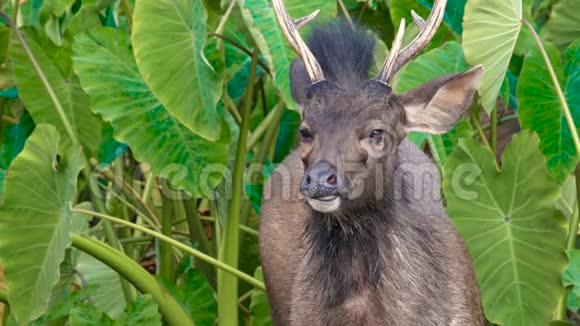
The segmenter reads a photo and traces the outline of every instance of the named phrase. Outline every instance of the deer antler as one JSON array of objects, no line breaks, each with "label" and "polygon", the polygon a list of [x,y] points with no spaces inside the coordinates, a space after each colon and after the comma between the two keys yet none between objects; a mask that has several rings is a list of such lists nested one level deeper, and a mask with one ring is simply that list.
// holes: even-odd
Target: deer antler
[{"label": "deer antler", "polygon": [[377,80],[385,84],[390,84],[392,78],[398,70],[411,60],[422,50],[428,45],[440,25],[443,18],[447,0],[435,0],[431,13],[426,22],[412,10],[412,16],[415,23],[419,28],[420,32],[406,47],[399,51],[404,33],[404,20],[401,21],[401,26],[394,41],[389,55],[385,61],[383,67],[377,76]]},{"label": "deer antler", "polygon": [[305,25],[314,19],[319,12],[318,9],[311,14],[294,21],[292,19],[289,15],[284,5],[283,0],[272,0],[272,4],[274,9],[275,15],[284,34],[290,44],[302,59],[305,65],[308,74],[313,84],[325,80],[324,74],[320,65],[299,34],[298,29]]}]

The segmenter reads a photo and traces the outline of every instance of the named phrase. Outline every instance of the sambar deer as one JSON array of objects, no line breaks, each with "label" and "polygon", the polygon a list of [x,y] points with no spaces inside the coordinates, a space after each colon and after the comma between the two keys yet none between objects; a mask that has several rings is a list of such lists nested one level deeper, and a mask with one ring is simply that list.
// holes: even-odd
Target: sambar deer
[{"label": "sambar deer", "polygon": [[412,13],[420,32],[410,44],[400,50],[405,26],[403,21],[380,73],[374,80],[368,77],[373,59],[374,39],[363,30],[343,23],[315,27],[307,45],[298,33],[299,28],[313,19],[317,12],[295,21],[290,18],[282,0],[273,0],[273,9],[284,34],[300,58],[293,62],[290,73],[293,96],[302,109],[303,119],[300,129],[301,143],[277,169],[266,186],[261,214],[260,247],[266,285],[275,325],[324,326],[351,325],[410,325],[415,326],[438,325],[470,326],[484,324],[478,286],[465,243],[450,221],[442,204],[438,169],[420,149],[405,137],[410,131],[438,134],[449,131],[471,105],[483,68],[479,66],[463,73],[443,76],[402,94],[392,92],[391,82],[395,73],[418,54],[431,40],[442,20],[446,1],[436,0],[431,14],[426,21]]}]

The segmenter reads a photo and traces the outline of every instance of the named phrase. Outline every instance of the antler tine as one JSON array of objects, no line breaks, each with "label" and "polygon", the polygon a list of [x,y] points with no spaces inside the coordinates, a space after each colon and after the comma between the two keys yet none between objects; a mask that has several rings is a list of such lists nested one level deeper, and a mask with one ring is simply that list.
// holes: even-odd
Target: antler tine
[{"label": "antler tine", "polygon": [[395,38],[389,54],[385,60],[383,66],[376,79],[381,82],[388,85],[393,74],[393,69],[396,63],[397,57],[401,47],[405,29],[405,19],[402,19],[400,23],[399,29]]},{"label": "antler tine", "polygon": [[326,79],[325,78],[322,69],[320,65],[301,37],[298,31],[298,26],[301,27],[312,20],[318,12],[315,12],[294,22],[289,15],[284,5],[283,0],[273,0],[272,3],[277,20],[285,36],[290,44],[302,59],[312,83],[316,83]]},{"label": "antler tine", "polygon": [[411,10],[411,15],[415,24],[417,25],[420,31],[422,31],[425,27],[426,23],[424,19],[417,14],[414,10]]},{"label": "antler tine", "polygon": [[[414,22],[419,28],[420,32],[407,46],[397,53],[389,53],[389,57],[395,56],[391,67],[389,67],[388,72],[384,70],[388,67],[383,67],[383,69],[377,78],[381,82],[388,84],[397,71],[416,56],[419,52],[425,48],[429,43],[442,22],[447,1],[448,0],[435,0],[431,13],[426,22],[413,11],[411,12]],[[385,60],[385,65],[388,63]]]},{"label": "antler tine", "polygon": [[299,30],[304,26],[309,23],[319,14],[320,10],[315,10],[315,11],[308,15],[298,19],[294,21],[295,27],[296,25],[297,30]]},{"label": "antler tine", "polygon": [[[428,45],[439,27],[443,19],[447,0],[435,0],[431,13],[426,22],[416,14],[414,18],[414,19],[420,30],[419,34],[401,51],[397,59],[394,71],[397,71],[416,56]],[[415,19],[416,15],[420,20]],[[422,25],[420,21],[424,22]]]}]

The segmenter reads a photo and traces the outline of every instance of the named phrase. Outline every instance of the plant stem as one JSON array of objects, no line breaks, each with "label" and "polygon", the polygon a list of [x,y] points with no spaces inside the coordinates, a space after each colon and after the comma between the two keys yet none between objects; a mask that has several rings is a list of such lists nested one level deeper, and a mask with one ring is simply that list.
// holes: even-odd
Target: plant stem
[{"label": "plant stem", "polygon": [[0,319],[0,322],[2,322],[2,325],[8,325],[8,322],[10,317],[11,309],[10,305],[6,304],[5,303],[3,315],[2,319]]},{"label": "plant stem", "polygon": [[[259,237],[259,232],[256,230],[244,225],[239,225],[239,227],[240,231],[244,232],[250,235],[252,235],[256,237]],[[214,218],[210,217],[200,217],[200,220],[204,221],[215,222],[216,222]]]},{"label": "plant stem", "polygon": [[[162,201],[161,233],[167,237],[171,237],[172,231],[174,208],[174,201],[166,196],[166,194],[171,191],[167,185],[167,181],[159,183],[162,185],[161,197]],[[161,277],[168,281],[173,281],[173,262],[172,249],[170,244],[162,241],[159,245],[159,250],[160,254],[159,259],[159,273]]]},{"label": "plant stem", "polygon": [[238,125],[242,124],[241,123],[241,117],[236,107],[236,106],[230,97],[227,92],[227,90],[224,90],[224,103]]},{"label": "plant stem", "polygon": [[[114,171],[115,175],[120,176],[118,177],[123,178],[123,171],[125,167],[125,160],[124,155],[120,155],[120,156],[116,158],[112,164],[110,165]],[[117,234],[120,239],[130,238],[132,236],[130,228],[125,228],[121,230],[118,230]],[[129,211],[129,206],[123,205],[121,209],[122,213],[122,217],[126,220],[130,220]],[[133,250],[130,244],[125,244],[121,242],[123,246],[123,253],[131,253]]]},{"label": "plant stem", "polygon": [[362,21],[361,20],[365,12],[369,5],[370,0],[366,0],[364,3],[364,4],[360,12],[358,17],[358,21]]},{"label": "plant stem", "polygon": [[80,144],[76,134],[69,120],[65,113],[65,111],[55,92],[31,50],[13,20],[8,17],[4,12],[0,12],[0,16],[6,20],[15,34],[19,42],[25,51],[30,61],[34,67],[46,90],[59,116],[67,134],[74,145]]},{"label": "plant stem", "polygon": [[210,200],[209,203],[210,216],[214,216],[215,221],[214,226],[214,236],[213,243],[214,241],[215,252],[219,253],[221,244],[222,234],[222,230],[219,212],[217,200]]},{"label": "plant stem", "polygon": [[[232,184],[232,199],[229,205],[229,214],[227,222],[225,226],[223,239],[219,254],[219,260],[232,267],[237,269],[239,258],[239,231],[241,207],[241,203],[244,191],[244,187],[243,178],[246,160],[246,153],[249,125],[249,120],[258,60],[258,52],[255,48],[252,58],[252,63],[247,84],[239,136],[236,153]],[[238,290],[238,280],[231,275],[226,274],[222,271],[218,271],[218,325],[223,326],[237,325],[238,319],[238,310],[237,306]]]},{"label": "plant stem", "polygon": [[522,22],[527,25],[535,39],[538,46],[541,52],[555,87],[568,125],[571,132],[575,147],[576,152],[580,154],[580,138],[572,116],[571,111],[569,107],[564,94],[561,88],[558,78],[550,61],[550,59],[544,47],[540,38],[536,32],[531,24],[527,20],[523,19]]},{"label": "plant stem", "polygon": [[[515,114],[498,119],[498,126],[504,123],[514,120],[518,119],[519,115],[517,113]],[[482,130],[486,130],[491,128],[491,123],[489,123],[487,124],[482,126]]]},{"label": "plant stem", "polygon": [[248,151],[255,147],[265,133],[268,128],[273,122],[273,120],[278,120],[278,122],[274,122],[274,124],[278,125],[284,111],[284,107],[279,113],[276,113],[275,110],[270,111],[261,122],[254,130],[248,142],[248,147],[247,145]]},{"label": "plant stem", "polygon": [[497,140],[498,122],[498,111],[499,109],[497,104],[492,111],[491,120],[491,147],[492,151],[494,154],[494,159],[495,161],[498,153],[497,144],[498,138]]},{"label": "plant stem", "polygon": [[121,0],[120,3],[124,13],[127,20],[127,24],[129,32],[130,35],[132,31],[132,24],[133,26],[132,20],[133,22],[132,14],[132,10],[129,2],[127,1],[129,0]]},{"label": "plant stem", "polygon": [[347,9],[342,0],[337,0],[338,3],[340,8],[344,15],[347,20],[351,26],[355,26],[354,25],[352,18],[351,18],[349,13]]},{"label": "plant stem", "polygon": [[134,205],[136,209],[144,213],[144,215],[151,220],[147,222],[153,223],[153,225],[160,225],[160,219],[154,214],[152,209],[146,205],[146,204],[141,198],[139,194],[128,184],[124,180],[120,179],[109,171],[104,169],[99,171],[100,175],[101,174],[115,185],[115,187],[120,187],[121,191],[130,202]]},{"label": "plant stem", "polygon": [[14,118],[9,116],[3,115],[2,118],[2,120],[9,123],[14,125],[18,124],[18,120],[17,120]]},{"label": "plant stem", "polygon": [[20,0],[13,0],[13,9],[12,7],[13,13],[12,11],[13,22],[17,22],[18,15],[20,3]]},{"label": "plant stem", "polygon": [[200,246],[201,251],[211,256],[215,256],[213,249],[209,243],[209,242],[199,215],[198,210],[193,199],[187,199],[189,200],[184,200],[183,204],[186,214],[186,218],[188,226],[189,231],[190,239],[192,243],[198,242]]},{"label": "plant stem", "polygon": [[3,304],[8,304],[8,298],[6,290],[2,289],[0,289],[0,302],[5,303]]},{"label": "plant stem", "polygon": [[[580,210],[577,206],[577,214],[573,214],[572,220],[570,222],[570,227],[568,236],[566,249],[571,250],[576,248],[576,242],[579,225],[580,215]],[[575,168],[575,178],[577,197],[577,202],[580,203],[580,165]]]},{"label": "plant stem", "polygon": [[428,135],[427,137],[427,141],[431,151],[430,151],[436,164],[440,169],[441,173],[443,170],[443,165],[445,157],[441,157],[440,153],[437,150],[437,146],[435,143],[434,135]]},{"label": "plant stem", "polygon": [[[198,208],[196,204],[196,200],[191,198],[192,199],[184,199],[182,202],[185,213],[185,217],[187,222],[189,239],[192,244],[198,242],[200,251],[210,256],[215,257],[215,253],[209,241],[198,212]],[[209,263],[202,261],[196,261],[196,268],[197,268],[204,273],[209,283],[215,288],[216,284],[216,275],[214,267]]]},{"label": "plant stem", "polygon": [[222,34],[224,28],[226,23],[230,16],[236,3],[237,3],[237,0],[230,0],[230,3],[226,11],[223,16],[222,16],[218,25],[215,31],[216,34]]},{"label": "plant stem", "polygon": [[[489,142],[480,124],[478,119],[475,117],[472,119],[472,123],[475,127],[478,133],[483,144],[493,153],[495,153],[495,152]],[[499,172],[500,168],[496,158],[494,156],[494,163],[497,171]]]},{"label": "plant stem", "polygon": [[[249,49],[236,41],[224,35],[216,33],[211,32],[207,32],[208,36],[214,36],[226,41],[239,49],[246,54],[251,57],[253,56],[253,52]],[[271,71],[270,70],[266,63],[265,64],[262,60],[258,59],[258,64],[270,75],[271,75]]]},{"label": "plant stem", "polygon": [[[248,170],[247,175],[250,177],[249,184],[254,185],[260,184],[262,173],[266,159],[272,143],[275,143],[276,137],[281,119],[286,108],[283,101],[280,101],[270,113],[269,116],[272,116],[268,123],[264,138],[254,157],[253,163]],[[246,199],[242,203],[241,218],[241,222],[240,226],[247,224],[249,218],[251,205],[250,200]],[[243,234],[241,239],[243,241]]]},{"label": "plant stem", "polygon": [[134,261],[120,252],[109,246],[99,241],[76,234],[71,234],[72,245],[77,248],[99,260],[117,272],[134,285],[143,293],[151,294],[156,302],[164,319],[168,324],[177,326],[188,325],[194,326],[193,322],[188,315],[175,300],[172,296],[167,293],[159,284],[155,278]]},{"label": "plant stem", "polygon": [[201,252],[186,245],[171,238],[142,226],[117,218],[104,214],[83,209],[73,208],[72,211],[83,215],[97,217],[138,230],[145,234],[147,234],[162,241],[168,242],[177,248],[199,259],[207,262],[218,268],[219,268],[249,283],[255,287],[261,289],[266,289],[263,283],[249,275],[244,273],[221,262]]},{"label": "plant stem", "polygon": [[0,144],[2,144],[3,140],[3,127],[4,127],[3,123],[4,119],[3,120],[4,114],[6,101],[5,99],[1,99],[0,106]]},{"label": "plant stem", "polygon": [[[575,211],[572,215],[569,225],[569,230],[567,239],[566,244],[566,251],[572,250],[576,248],[577,233],[578,233],[580,218],[580,207],[577,207]],[[567,311],[568,297],[570,289],[564,287],[564,292],[558,303],[555,313],[555,320],[565,320],[567,316]],[[577,202],[580,203],[580,165],[575,168],[575,178],[576,188]]]},{"label": "plant stem", "polygon": [[[84,173],[85,177],[89,179],[89,190],[94,204],[97,211],[103,213],[107,212],[104,202],[101,199],[100,192],[97,185],[98,181],[97,180],[91,181],[93,174],[87,171],[88,170],[85,166]],[[119,240],[115,229],[112,223],[107,220],[103,220],[102,223],[104,233],[106,241],[113,247],[123,253],[123,248],[122,244]],[[120,278],[121,285],[126,302],[130,303],[134,301],[137,295],[135,290],[127,280]]]}]

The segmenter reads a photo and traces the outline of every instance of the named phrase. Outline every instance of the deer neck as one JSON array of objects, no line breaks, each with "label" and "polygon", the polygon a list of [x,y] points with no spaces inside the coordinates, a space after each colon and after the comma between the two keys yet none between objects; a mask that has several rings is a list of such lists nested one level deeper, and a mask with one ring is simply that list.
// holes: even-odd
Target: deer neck
[{"label": "deer neck", "polygon": [[[333,308],[342,305],[351,297],[363,292],[376,292],[379,286],[383,269],[383,252],[389,247],[387,234],[392,226],[397,223],[394,200],[392,194],[386,193],[380,199],[362,207],[341,210],[339,214],[325,214],[309,209],[303,238],[308,260],[308,269],[305,276],[307,283],[306,289],[321,294],[321,306],[328,308]],[[385,189],[390,189],[390,183],[386,182]]]}]

